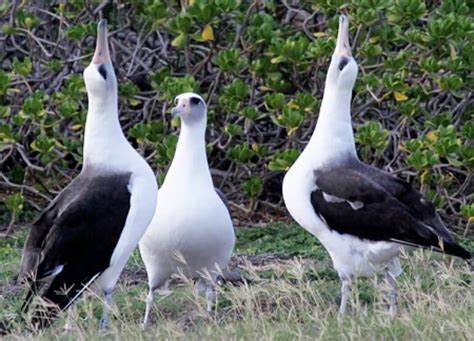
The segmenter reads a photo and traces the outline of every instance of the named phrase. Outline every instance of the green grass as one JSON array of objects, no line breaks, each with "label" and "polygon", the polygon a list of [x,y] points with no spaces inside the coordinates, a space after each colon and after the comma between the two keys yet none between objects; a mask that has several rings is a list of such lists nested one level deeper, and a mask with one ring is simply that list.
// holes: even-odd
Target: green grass
[{"label": "green grass", "polygon": [[[152,321],[146,331],[140,329],[147,287],[139,252],[134,253],[114,295],[114,314],[109,331],[105,333],[98,332],[98,323],[101,312],[101,298],[91,292],[78,302],[72,331],[67,334],[63,333],[64,318],[56,322],[53,327],[36,335],[26,332],[24,322],[15,323],[13,334],[5,339],[73,340],[80,339],[127,339],[142,340],[154,338],[161,339],[233,339],[262,339],[266,340],[319,339],[335,340],[346,339],[474,339],[474,294],[472,288],[472,275],[462,261],[427,252],[416,252],[409,257],[403,256],[404,273],[399,277],[399,296],[400,314],[395,320],[389,317],[387,311],[386,287],[382,278],[359,279],[351,297],[350,314],[340,325],[336,317],[339,298],[339,281],[325,250],[304,230],[293,225],[274,224],[264,228],[239,229],[236,252],[239,256],[239,269],[251,282],[241,285],[226,283],[219,288],[217,314],[211,317],[206,313],[204,300],[194,294],[192,281],[176,280],[170,295],[157,297],[152,314]],[[19,231],[14,238],[0,239],[0,254],[2,261],[0,272],[0,320],[12,319],[16,317],[25,290],[12,285],[11,280],[18,269],[25,231]],[[473,242],[462,241],[471,247]]]}]

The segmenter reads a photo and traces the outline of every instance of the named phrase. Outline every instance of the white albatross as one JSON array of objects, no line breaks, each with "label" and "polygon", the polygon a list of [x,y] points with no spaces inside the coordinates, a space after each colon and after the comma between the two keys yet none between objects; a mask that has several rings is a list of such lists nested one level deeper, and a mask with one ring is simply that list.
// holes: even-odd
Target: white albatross
[{"label": "white albatross", "polygon": [[472,255],[456,243],[450,231],[446,228],[432,205],[407,183],[389,174],[361,162],[356,153],[350,113],[352,91],[357,75],[358,66],[351,54],[348,29],[349,25],[347,17],[340,16],[336,47],[327,74],[323,98],[316,128],[307,146],[285,176],[283,183],[283,196],[286,207],[296,221],[319,240],[327,250],[342,281],[339,317],[345,313],[352,278],[359,276],[371,276],[380,271],[385,271],[387,281],[391,289],[389,299],[391,316],[396,314],[396,278],[401,272],[398,256],[404,246],[428,248],[470,260]]},{"label": "white albatross", "polygon": [[152,219],[157,199],[157,183],[154,173],[147,163],[131,146],[124,135],[119,122],[118,111],[117,83],[108,48],[106,24],[104,19],[99,23],[96,49],[91,64],[83,71],[89,101],[84,140],[84,161],[82,171],[49,205],[32,226],[24,246],[20,276],[31,285],[22,310],[27,310],[33,295],[38,294],[48,304],[44,307],[35,306],[32,323],[40,328],[47,327],[61,311],[71,306],[74,302],[93,281],[98,285],[105,297],[101,328],[107,328],[109,311],[112,301],[112,291],[131,253],[136,247]]},{"label": "white albatross", "polygon": [[166,290],[170,277],[174,274],[181,273],[189,277],[199,277],[198,289],[205,289],[208,312],[212,309],[215,298],[214,285],[216,278],[222,268],[226,266],[232,254],[235,242],[235,236],[230,214],[223,197],[214,187],[206,156],[205,134],[207,122],[207,107],[205,101],[199,95],[192,93],[185,93],[178,96],[175,100],[176,107],[172,109],[172,115],[181,117],[181,129],[174,158],[159,193],[155,216],[139,244],[140,252],[147,271],[149,286],[149,291],[146,301],[146,309],[143,324],[145,328],[147,324],[156,289]]}]

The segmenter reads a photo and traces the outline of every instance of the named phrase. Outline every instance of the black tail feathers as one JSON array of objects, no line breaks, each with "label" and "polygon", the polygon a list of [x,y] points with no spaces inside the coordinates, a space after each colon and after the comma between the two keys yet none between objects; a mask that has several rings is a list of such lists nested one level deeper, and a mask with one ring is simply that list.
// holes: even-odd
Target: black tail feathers
[{"label": "black tail feathers", "polygon": [[469,262],[472,261],[472,256],[470,252],[468,251],[463,247],[455,242],[444,242],[442,246],[442,251],[447,254],[459,257]]},{"label": "black tail feathers", "polygon": [[443,251],[448,254],[456,256],[461,258],[465,260],[468,264],[470,268],[470,271],[474,272],[474,254],[468,251],[464,248],[458,244],[454,243],[449,243],[451,244],[445,244],[445,247]]},{"label": "black tail feathers", "polygon": [[78,285],[74,285],[67,290],[65,289],[60,290],[54,282],[44,293],[41,297],[41,302],[40,302],[34,306],[31,321],[32,325],[35,330],[40,330],[48,327],[57,319],[59,314],[68,306],[71,301],[73,296],[76,294]]},{"label": "black tail feathers", "polygon": [[[31,310],[32,310],[31,325],[34,330],[39,330],[47,328],[51,325],[61,312],[61,311],[65,309],[71,301],[71,295],[73,296],[76,292],[77,288],[74,286],[68,290],[58,288],[57,284],[53,282],[46,291],[41,294],[40,302],[34,303]],[[30,289],[26,296],[23,304],[21,308],[22,313],[25,314],[29,309],[34,297],[38,292],[36,283],[30,283]]]}]

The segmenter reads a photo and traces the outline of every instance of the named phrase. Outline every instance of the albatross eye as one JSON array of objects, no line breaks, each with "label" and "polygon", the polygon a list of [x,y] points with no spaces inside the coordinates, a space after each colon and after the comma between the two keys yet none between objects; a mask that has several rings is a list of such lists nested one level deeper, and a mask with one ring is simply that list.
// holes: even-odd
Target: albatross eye
[{"label": "albatross eye", "polygon": [[105,68],[103,64],[99,66],[98,71],[105,81],[107,78],[107,73]]},{"label": "albatross eye", "polygon": [[201,100],[199,98],[195,97],[191,97],[190,101],[193,106],[197,105],[201,103]]},{"label": "albatross eye", "polygon": [[344,57],[345,58],[342,58],[338,67],[341,72],[345,66],[349,63],[349,59]]}]

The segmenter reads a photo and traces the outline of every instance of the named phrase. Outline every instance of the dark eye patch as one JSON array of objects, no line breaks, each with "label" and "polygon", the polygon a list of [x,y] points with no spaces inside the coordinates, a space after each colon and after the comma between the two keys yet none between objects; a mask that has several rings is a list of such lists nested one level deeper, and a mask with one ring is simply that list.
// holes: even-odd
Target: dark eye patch
[{"label": "dark eye patch", "polygon": [[195,97],[191,97],[190,101],[192,106],[200,104],[201,102],[201,100],[199,98]]},{"label": "dark eye patch", "polygon": [[343,68],[349,63],[349,59],[347,58],[342,58],[338,67],[340,71],[341,69],[341,72]]},{"label": "dark eye patch", "polygon": [[98,71],[104,79],[105,81],[107,78],[107,73],[105,68],[103,64],[99,66]]}]

